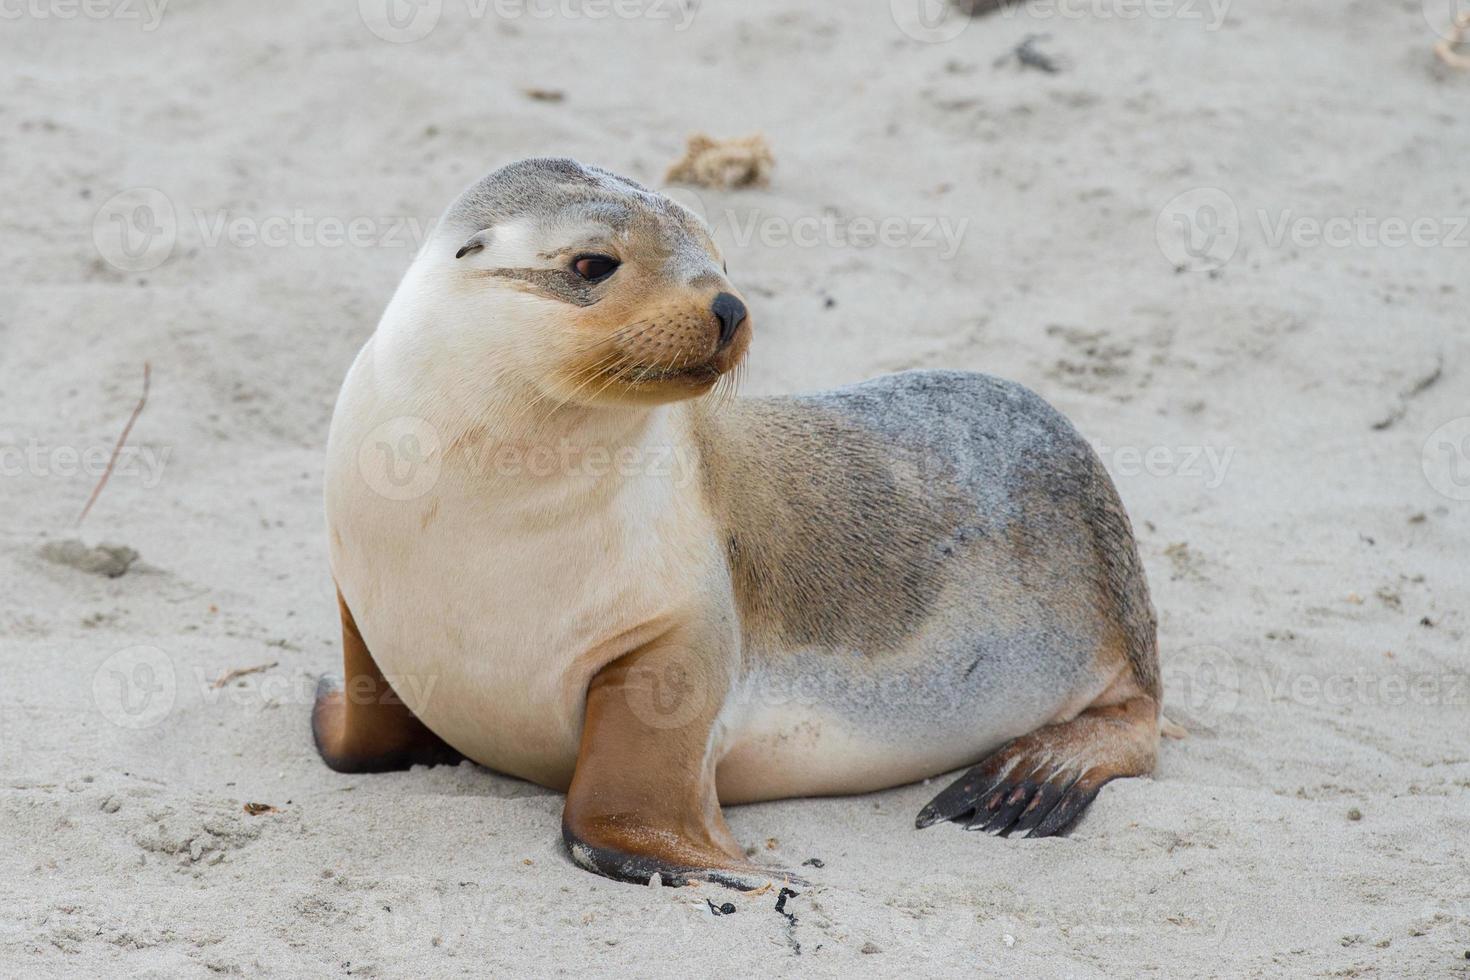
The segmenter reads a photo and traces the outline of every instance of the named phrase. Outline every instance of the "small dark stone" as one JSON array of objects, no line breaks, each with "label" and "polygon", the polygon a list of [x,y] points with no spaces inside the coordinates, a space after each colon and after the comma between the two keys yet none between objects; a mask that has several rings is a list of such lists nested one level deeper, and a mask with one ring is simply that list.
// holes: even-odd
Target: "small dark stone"
[{"label": "small dark stone", "polygon": [[802,866],[807,866],[821,869],[825,866],[825,862],[819,858],[810,858],[803,862],[802,861]]}]

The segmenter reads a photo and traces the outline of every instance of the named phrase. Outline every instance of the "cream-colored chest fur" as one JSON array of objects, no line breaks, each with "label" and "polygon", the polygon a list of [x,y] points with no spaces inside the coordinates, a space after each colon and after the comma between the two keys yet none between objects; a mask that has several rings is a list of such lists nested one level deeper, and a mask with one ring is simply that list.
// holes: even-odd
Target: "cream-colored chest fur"
[{"label": "cream-colored chest fur", "polygon": [[[574,768],[586,685],[599,668],[654,636],[701,601],[713,571],[722,566],[711,521],[674,460],[666,447],[681,442],[676,411],[658,411],[619,460],[568,453],[553,441],[533,458],[526,445],[443,419],[393,423],[423,412],[381,377],[370,342],[347,378],[330,434],[326,495],[333,572],[376,662],[411,709],[444,740],[482,764],[548,785],[565,786]],[[407,433],[433,478],[384,489],[377,466],[382,452],[398,453]]]}]

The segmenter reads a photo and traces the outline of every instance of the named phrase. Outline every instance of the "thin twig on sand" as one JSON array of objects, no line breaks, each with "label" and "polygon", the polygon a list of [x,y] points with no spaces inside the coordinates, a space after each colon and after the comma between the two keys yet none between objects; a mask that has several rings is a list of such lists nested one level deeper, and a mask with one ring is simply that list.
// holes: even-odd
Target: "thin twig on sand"
[{"label": "thin twig on sand", "polygon": [[238,678],[271,669],[278,665],[278,661],[249,667],[233,669],[224,674],[212,683],[212,689],[219,689]]},{"label": "thin twig on sand", "polygon": [[1409,402],[1439,381],[1443,374],[1444,364],[1443,353],[1436,355],[1436,363],[1432,370],[1416,380],[1398,396],[1398,400],[1388,414],[1372,424],[1374,430],[1385,430],[1400,421],[1407,413]]},{"label": "thin twig on sand", "polygon": [[147,401],[151,380],[151,364],[145,360],[143,376],[143,389],[139,400],[117,441],[107,465],[87,502],[73,526],[79,526],[86,518],[112,474],[120,453],[132,429]]}]

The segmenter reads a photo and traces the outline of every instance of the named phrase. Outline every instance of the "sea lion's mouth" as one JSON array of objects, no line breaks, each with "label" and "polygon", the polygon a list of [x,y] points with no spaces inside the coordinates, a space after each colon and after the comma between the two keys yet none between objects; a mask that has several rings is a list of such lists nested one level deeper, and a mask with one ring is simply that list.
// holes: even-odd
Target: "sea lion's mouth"
[{"label": "sea lion's mouth", "polygon": [[611,350],[585,374],[571,379],[577,389],[593,392],[590,400],[627,400],[642,404],[654,404],[700,396],[714,389],[726,378],[733,378],[748,352],[751,336],[748,317],[732,335],[719,344],[669,353],[665,344],[635,345],[635,349]]},{"label": "sea lion's mouth", "polygon": [[717,357],[700,364],[686,366],[638,365],[625,367],[611,373],[616,380],[629,385],[648,385],[678,382],[693,384],[711,383],[719,379],[725,372],[720,366]]}]

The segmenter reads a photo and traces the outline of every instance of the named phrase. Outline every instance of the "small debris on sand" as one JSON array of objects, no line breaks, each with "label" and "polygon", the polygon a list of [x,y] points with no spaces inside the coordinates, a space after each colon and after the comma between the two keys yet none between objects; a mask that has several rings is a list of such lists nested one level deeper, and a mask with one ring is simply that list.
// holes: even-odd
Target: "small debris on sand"
[{"label": "small debris on sand", "polygon": [[1414,380],[1411,384],[1400,393],[1394,406],[1382,417],[1372,424],[1372,429],[1376,431],[1386,430],[1404,418],[1408,410],[1408,403],[1413,399],[1437,383],[1443,376],[1444,362],[1443,353],[1436,355],[1435,365],[1428,371]]},{"label": "small debris on sand", "polygon": [[246,802],[243,808],[245,813],[251,816],[256,816],[281,812],[278,808],[269,804]]},{"label": "small debris on sand", "polygon": [[126,573],[139,556],[138,552],[129,547],[104,543],[90,548],[77,538],[62,541],[47,542],[40,550],[40,556],[54,563],[68,566],[84,572],[110,578],[118,578]]},{"label": "small debris on sand", "polygon": [[666,182],[723,189],[767,186],[775,160],[764,135],[757,133],[742,137],[719,140],[702,133],[692,133],[688,138],[684,156],[669,167],[665,177]]},{"label": "small debris on sand", "polygon": [[534,101],[557,103],[564,101],[565,97],[565,91],[553,89],[531,87],[523,89],[523,94]]},{"label": "small debris on sand", "polygon": [[995,63],[996,68],[1013,60],[1021,69],[1032,68],[1048,73],[1059,73],[1063,67],[1060,61],[1038,50],[1035,45],[1050,39],[1050,34],[1029,34],[1012,51],[998,59]]},{"label": "small debris on sand", "polygon": [[268,670],[277,666],[279,662],[272,662],[251,667],[233,669],[214,681],[211,686],[212,689],[219,689],[241,677]]},{"label": "small debris on sand", "polygon": [[1200,569],[1200,559],[1190,548],[1186,542],[1175,542],[1167,546],[1164,550],[1164,554],[1169,560],[1172,566],[1171,579],[1177,581],[1186,579],[1199,580],[1203,578]]},{"label": "small debris on sand", "polygon": [[787,944],[792,950],[795,955],[801,955],[802,949],[800,942],[796,939],[795,929],[798,924],[798,919],[795,913],[786,910],[787,899],[799,897],[800,893],[784,886],[778,894],[775,911],[786,919],[786,938]]}]

